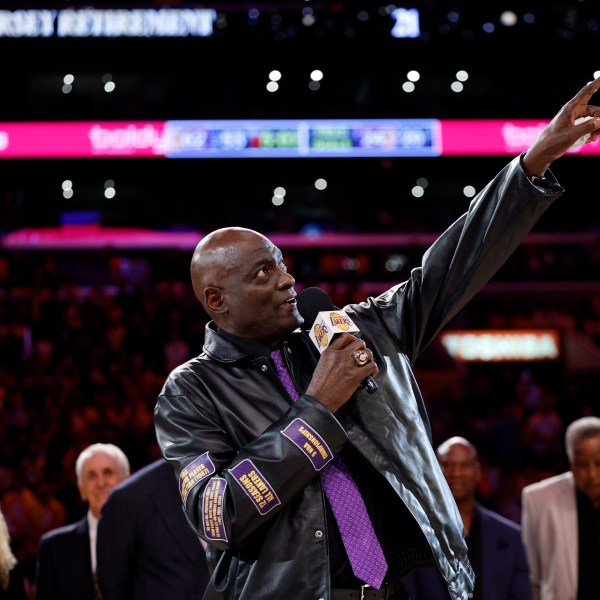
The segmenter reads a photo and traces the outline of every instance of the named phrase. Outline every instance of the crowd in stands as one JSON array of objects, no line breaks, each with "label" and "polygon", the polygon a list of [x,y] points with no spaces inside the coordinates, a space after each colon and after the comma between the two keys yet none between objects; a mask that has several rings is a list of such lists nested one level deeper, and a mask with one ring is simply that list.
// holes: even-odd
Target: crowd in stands
[{"label": "crowd in stands", "polygon": [[[189,251],[81,252],[4,251],[0,252],[0,440],[0,505],[10,530],[13,550],[32,581],[39,540],[44,532],[82,517],[85,510],[75,489],[73,465],[79,452],[95,442],[112,443],[122,448],[130,460],[132,473],[159,457],[152,424],[155,400],[169,370],[200,351],[206,317],[193,294],[189,280]],[[435,444],[455,434],[467,437],[479,450],[484,475],[478,490],[480,502],[517,522],[520,518],[520,493],[523,486],[568,468],[564,451],[564,429],[575,417],[599,413],[598,389],[600,372],[590,369],[582,371],[557,363],[514,363],[472,365],[437,363],[434,348],[416,366],[430,414]],[[482,293],[455,322],[461,327],[550,327],[581,332],[600,345],[600,290],[573,294]],[[286,251],[290,270],[302,285],[324,285],[337,305],[365,297],[364,281],[381,282],[381,292],[388,281],[403,280],[403,271],[387,272],[374,270],[382,261],[364,248],[351,254],[363,266],[352,269],[340,287],[341,251]],[[570,253],[523,249],[499,274],[499,280],[535,281],[540,259],[551,265],[564,264],[556,271],[547,266],[539,272],[565,277]],[[595,253],[582,253],[589,267],[569,270],[569,280],[590,277],[589,265]],[[408,267],[418,262],[411,255]]]}]

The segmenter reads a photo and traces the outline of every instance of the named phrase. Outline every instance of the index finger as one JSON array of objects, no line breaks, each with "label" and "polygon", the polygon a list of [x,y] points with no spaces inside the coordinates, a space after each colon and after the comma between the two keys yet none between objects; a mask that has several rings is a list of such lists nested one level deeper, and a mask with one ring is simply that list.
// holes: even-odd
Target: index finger
[{"label": "index finger", "polygon": [[593,95],[600,87],[600,76],[594,80],[587,83],[574,97],[572,101],[578,104],[587,104],[590,99]]}]

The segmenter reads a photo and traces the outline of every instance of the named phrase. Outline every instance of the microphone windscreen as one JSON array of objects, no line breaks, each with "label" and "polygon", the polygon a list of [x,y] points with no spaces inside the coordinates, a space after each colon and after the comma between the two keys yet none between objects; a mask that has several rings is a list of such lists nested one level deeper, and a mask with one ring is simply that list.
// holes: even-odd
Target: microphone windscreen
[{"label": "microphone windscreen", "polygon": [[330,297],[322,288],[316,287],[309,287],[302,290],[297,296],[297,305],[298,311],[304,320],[304,329],[310,329],[315,321],[319,312],[326,311],[331,311],[336,309]]}]

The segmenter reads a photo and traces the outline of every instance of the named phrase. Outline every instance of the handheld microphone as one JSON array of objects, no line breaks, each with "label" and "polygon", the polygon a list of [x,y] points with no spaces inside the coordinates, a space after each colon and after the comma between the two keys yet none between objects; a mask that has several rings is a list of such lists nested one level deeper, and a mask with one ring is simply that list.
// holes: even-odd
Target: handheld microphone
[{"label": "handheld microphone", "polygon": [[[337,308],[324,290],[317,287],[309,287],[301,291],[297,297],[297,308],[305,323],[304,329],[308,323],[312,323],[309,332],[310,338],[321,354],[330,344],[337,333],[350,333],[358,337],[359,329],[350,318],[345,311]],[[379,388],[373,377],[369,375],[362,383],[361,387],[371,394]]]}]

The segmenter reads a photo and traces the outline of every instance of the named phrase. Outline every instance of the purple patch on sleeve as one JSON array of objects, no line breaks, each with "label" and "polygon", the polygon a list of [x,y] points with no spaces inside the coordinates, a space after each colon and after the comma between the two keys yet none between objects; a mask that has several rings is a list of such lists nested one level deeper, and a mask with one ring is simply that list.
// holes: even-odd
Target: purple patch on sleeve
[{"label": "purple patch on sleeve", "polygon": [[208,539],[213,540],[228,541],[227,538],[223,518],[223,508],[224,496],[227,484],[225,479],[218,477],[214,477],[205,487],[203,494],[202,501],[203,526],[205,535]]},{"label": "purple patch on sleeve", "polygon": [[262,515],[266,514],[281,503],[275,492],[260,472],[249,459],[245,459],[237,465],[229,470],[235,479],[255,505],[259,513]]},{"label": "purple patch on sleeve", "polygon": [[320,471],[325,465],[333,459],[333,455],[325,441],[304,421],[299,418],[295,418],[281,433],[289,439],[308,457],[316,471]]},{"label": "purple patch on sleeve", "polygon": [[185,505],[188,495],[191,489],[207,477],[213,474],[216,470],[214,464],[206,452],[193,461],[180,472],[179,483],[180,494]]}]

